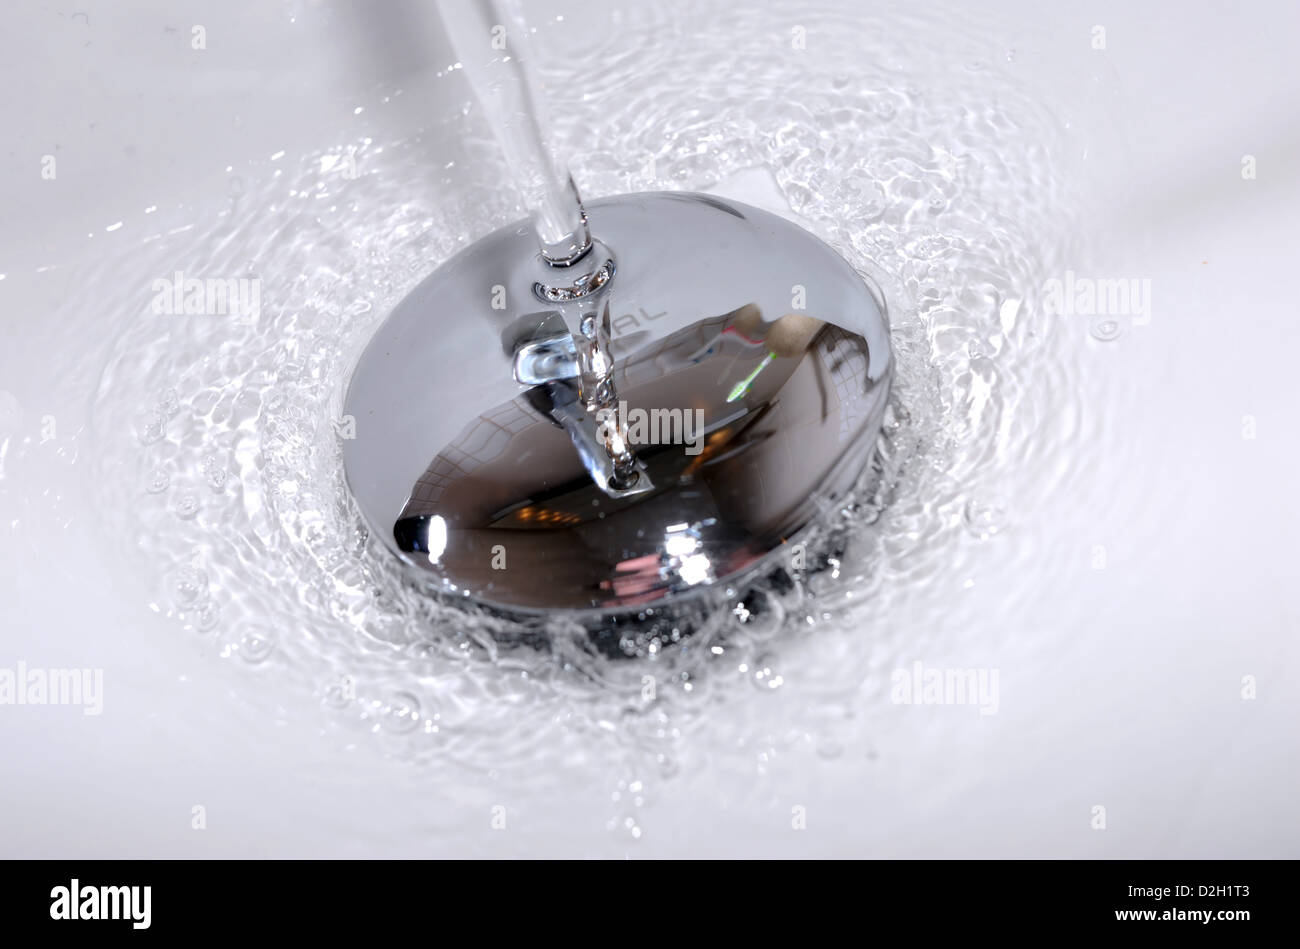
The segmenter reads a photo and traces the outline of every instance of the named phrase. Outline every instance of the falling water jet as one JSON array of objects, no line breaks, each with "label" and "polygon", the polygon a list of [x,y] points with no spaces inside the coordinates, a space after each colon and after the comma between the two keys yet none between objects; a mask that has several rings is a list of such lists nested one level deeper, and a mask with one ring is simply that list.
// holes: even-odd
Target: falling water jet
[{"label": "falling water jet", "polygon": [[[396,307],[360,357],[344,403],[357,431],[343,446],[347,481],[367,522],[428,591],[522,620],[565,617],[610,640],[647,624],[680,633],[713,607],[797,561],[816,561],[803,545],[827,535],[828,520],[849,501],[873,461],[894,365],[883,306],[855,270],[819,239],[777,215],[713,195],[679,192],[632,193],[585,202],[547,142],[547,124],[528,72],[527,29],[495,3],[442,0],[443,19],[532,217],[489,233],[441,265]],[[634,438],[625,421],[635,411],[703,420],[702,441],[688,436],[686,426],[653,426],[657,439]]]}]

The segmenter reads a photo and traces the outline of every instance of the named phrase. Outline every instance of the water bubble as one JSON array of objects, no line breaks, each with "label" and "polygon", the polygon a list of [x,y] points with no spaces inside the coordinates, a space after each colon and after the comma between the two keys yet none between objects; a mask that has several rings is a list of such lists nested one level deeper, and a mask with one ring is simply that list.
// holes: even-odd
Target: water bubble
[{"label": "water bubble", "polygon": [[163,468],[158,467],[151,470],[146,478],[145,489],[148,494],[159,494],[167,490],[171,482],[170,474]]},{"label": "water bubble", "polygon": [[259,624],[246,629],[240,637],[235,650],[241,659],[250,663],[259,663],[265,661],[275,649],[276,643],[276,636],[273,630],[269,627]]},{"label": "water bubble", "polygon": [[390,732],[399,734],[411,732],[419,724],[421,712],[419,700],[409,692],[399,691],[392,694],[382,709],[382,720],[384,729]]},{"label": "water bubble", "polygon": [[179,398],[175,388],[168,388],[162,392],[159,399],[156,407],[157,413],[165,419],[170,419],[180,412]]},{"label": "water bubble", "polygon": [[777,595],[761,588],[757,588],[746,595],[743,601],[731,604],[730,616],[732,621],[742,626],[747,633],[761,638],[769,636],[779,631],[785,620],[785,606]]},{"label": "water bubble", "polygon": [[168,584],[172,602],[179,608],[184,609],[194,605],[206,596],[209,584],[207,573],[197,566],[184,566],[173,572]]},{"label": "water bubble", "polygon": [[166,420],[161,413],[154,411],[143,423],[139,436],[142,445],[152,444],[162,439],[165,433]]},{"label": "water bubble", "polygon": [[220,621],[222,613],[220,605],[214,601],[210,600],[200,606],[194,618],[194,626],[197,632],[209,632],[216,628]]},{"label": "water bubble", "polygon": [[1108,342],[1116,339],[1123,333],[1123,327],[1119,320],[1112,317],[1099,317],[1093,321],[1090,327],[1090,333],[1096,339],[1103,342]]},{"label": "water bubble", "polygon": [[824,596],[829,594],[840,586],[841,564],[837,558],[828,558],[821,568],[807,576],[805,584],[810,593],[815,596]]},{"label": "water bubble", "polygon": [[941,234],[930,234],[919,238],[909,243],[907,249],[911,255],[919,260],[932,260],[952,252],[952,242]]},{"label": "water bubble", "polygon": [[756,658],[751,665],[751,682],[759,691],[770,692],[779,689],[784,683],[783,677],[773,668],[774,656],[768,652]]},{"label": "water bubble", "polygon": [[177,517],[186,520],[191,519],[196,516],[200,509],[200,502],[197,494],[191,491],[187,491],[178,495],[173,506],[173,510]]},{"label": "water bubble", "polygon": [[225,461],[219,452],[210,452],[202,459],[201,468],[206,481],[215,492],[223,489],[229,476]]},{"label": "water bubble", "polygon": [[965,506],[963,517],[967,530],[973,535],[981,539],[988,539],[1005,529],[1007,514],[1001,504],[972,499]]}]

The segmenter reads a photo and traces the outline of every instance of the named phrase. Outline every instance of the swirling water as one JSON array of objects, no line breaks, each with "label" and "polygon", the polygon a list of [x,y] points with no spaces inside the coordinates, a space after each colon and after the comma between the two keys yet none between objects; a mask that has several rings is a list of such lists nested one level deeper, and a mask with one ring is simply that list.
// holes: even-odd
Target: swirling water
[{"label": "swirling water", "polygon": [[[853,514],[850,547],[833,567],[792,591],[766,591],[767,611],[729,610],[690,640],[619,663],[600,656],[558,621],[550,650],[500,645],[487,618],[440,606],[408,588],[361,523],[343,484],[339,436],[342,397],[352,362],[385,314],[439,261],[473,238],[521,215],[513,195],[501,188],[502,164],[453,64],[421,80],[450,85],[466,104],[396,138],[363,135],[231,171],[227,212],[117,247],[84,276],[85,295],[64,305],[114,328],[78,464],[93,466],[104,546],[138,564],[140,608],[160,611],[194,642],[194,653],[246,668],[242,701],[319,719],[323,741],[375,741],[425,781],[446,786],[505,776],[535,793],[578,781],[610,790],[607,825],[619,840],[644,834],[637,808],[665,782],[705,777],[747,794],[745,779],[780,754],[810,754],[828,761],[871,754],[892,670],[928,649],[949,652],[1004,635],[997,617],[962,617],[960,597],[975,564],[998,562],[1019,581],[1004,597],[1010,611],[1052,552],[1014,544],[1015,526],[1073,477],[1059,448],[1087,434],[1071,347],[1043,310],[1043,281],[1079,261],[1078,132],[1023,80],[1015,51],[990,39],[979,26],[894,11],[884,17],[826,8],[785,23],[759,7],[655,3],[577,36],[562,20],[537,24],[557,138],[586,194],[711,187],[744,169],[766,168],[795,213],[885,291],[898,370],[882,451],[882,487]],[[256,321],[154,313],[152,281],[176,273],[259,279],[261,312]],[[429,141],[456,140],[462,157],[431,174]],[[380,111],[400,98],[402,89],[382,88],[365,107]]]}]

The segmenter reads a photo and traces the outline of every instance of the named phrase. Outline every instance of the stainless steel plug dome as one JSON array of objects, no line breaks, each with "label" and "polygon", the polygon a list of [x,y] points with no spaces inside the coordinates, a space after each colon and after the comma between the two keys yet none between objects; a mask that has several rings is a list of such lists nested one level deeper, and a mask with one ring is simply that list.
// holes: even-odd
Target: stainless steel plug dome
[{"label": "stainless steel plug dome", "polygon": [[873,458],[891,379],[892,360],[885,314],[863,279],[825,243],[781,217],[734,201],[694,193],[644,193],[599,200],[586,207],[593,241],[580,259],[558,266],[542,257],[529,221],[498,230],[447,261],[396,308],[364,351],[348,389],[344,411],[356,420],[356,437],[343,443],[347,478],[364,518],[390,549],[433,591],[520,616],[572,610],[587,619],[607,618],[686,602],[703,591],[740,587],[770,568],[827,510],[841,503]]}]

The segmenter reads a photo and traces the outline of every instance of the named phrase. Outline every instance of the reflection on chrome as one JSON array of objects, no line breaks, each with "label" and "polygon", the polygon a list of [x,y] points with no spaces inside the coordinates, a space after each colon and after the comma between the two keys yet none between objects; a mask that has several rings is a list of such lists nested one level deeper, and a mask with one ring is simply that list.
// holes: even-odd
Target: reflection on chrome
[{"label": "reflection on chrome", "polygon": [[435,515],[429,519],[426,545],[428,562],[435,565],[447,547],[447,530],[446,521],[440,516]]},{"label": "reflection on chrome", "polygon": [[665,538],[663,555],[665,563],[660,573],[671,583],[674,579],[687,586],[694,586],[714,579],[711,562],[705,554],[697,552],[700,546],[701,528],[712,525],[713,519],[700,525],[678,524],[668,526]]}]

